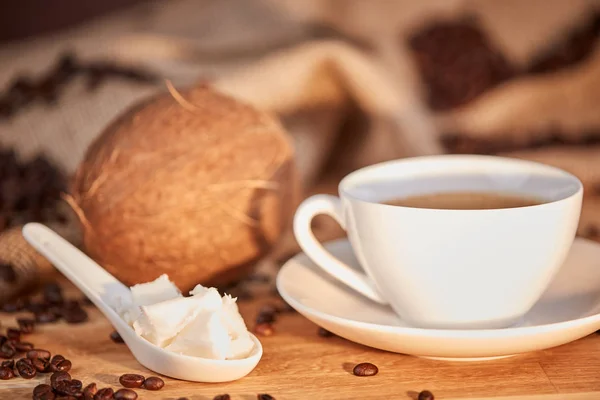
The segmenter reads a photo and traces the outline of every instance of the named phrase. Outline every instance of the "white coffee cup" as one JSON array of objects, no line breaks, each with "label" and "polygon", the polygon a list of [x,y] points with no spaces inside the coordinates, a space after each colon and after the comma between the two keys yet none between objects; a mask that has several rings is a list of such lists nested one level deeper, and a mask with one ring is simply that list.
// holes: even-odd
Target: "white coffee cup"
[{"label": "white coffee cup", "polygon": [[[298,207],[294,220],[294,234],[303,251],[324,270],[351,288],[374,301],[390,305],[403,320],[416,327],[447,329],[496,329],[514,325],[539,299],[564,261],[575,237],[580,215],[583,192],[583,185],[576,177],[560,169],[529,161],[489,156],[461,155],[443,155],[402,159],[374,165],[355,171],[344,178],[339,185],[339,197],[318,194],[307,199]],[[413,195],[447,191],[480,191],[490,193],[502,192],[542,198],[545,202],[539,205],[512,208],[472,210],[413,208],[381,204],[385,201]],[[318,214],[330,214],[347,232],[348,238],[365,274],[356,271],[331,255],[316,239],[311,230],[311,221]]]}]

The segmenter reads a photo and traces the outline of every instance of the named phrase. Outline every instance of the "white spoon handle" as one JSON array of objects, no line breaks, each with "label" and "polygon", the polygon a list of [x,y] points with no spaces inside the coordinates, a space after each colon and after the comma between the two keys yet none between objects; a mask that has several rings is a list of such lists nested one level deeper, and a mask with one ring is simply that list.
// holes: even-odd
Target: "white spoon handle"
[{"label": "white spoon handle", "polygon": [[39,252],[43,255],[76,286],[110,319],[114,325],[117,321],[122,322],[117,313],[110,306],[118,296],[128,300],[131,295],[129,289],[77,248],[44,225],[37,223],[29,223],[23,227],[23,237]]}]

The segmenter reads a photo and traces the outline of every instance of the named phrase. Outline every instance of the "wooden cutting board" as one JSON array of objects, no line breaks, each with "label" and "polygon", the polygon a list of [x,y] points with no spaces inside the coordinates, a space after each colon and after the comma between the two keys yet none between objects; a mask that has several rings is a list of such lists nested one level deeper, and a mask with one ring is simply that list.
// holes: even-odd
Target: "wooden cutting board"
[{"label": "wooden cutting board", "polygon": [[[456,363],[423,359],[376,350],[336,337],[323,338],[317,335],[317,327],[297,313],[281,314],[275,324],[276,333],[270,337],[260,337],[264,347],[264,356],[255,370],[248,376],[238,381],[224,384],[209,384],[186,382],[165,378],[166,385],[163,390],[156,392],[139,390],[140,399],[177,399],[184,396],[192,400],[211,400],[217,394],[229,393],[233,400],[255,400],[257,393],[267,393],[279,400],[304,399],[415,399],[416,392],[425,389],[432,391],[438,400],[478,399],[515,400],[600,400],[600,335],[594,334],[573,343],[544,351],[499,360],[471,363]],[[95,382],[101,387],[120,388],[118,377],[125,373],[139,373],[146,376],[153,375],[133,358],[126,345],[113,343],[108,336],[113,329],[107,320],[94,307],[89,307],[90,321],[79,325],[61,323],[39,326],[37,331],[25,339],[55,354],[62,354],[73,362],[72,377],[86,383]],[[39,383],[48,381],[49,375],[43,375],[29,381],[19,378],[0,382],[0,399],[30,399],[32,388]],[[260,305],[279,301],[274,297],[240,303],[240,309],[250,328]],[[371,377],[357,377],[351,374],[352,366],[361,362],[371,362],[379,367],[378,375]],[[3,328],[15,325],[15,315],[0,314],[0,321]]]}]

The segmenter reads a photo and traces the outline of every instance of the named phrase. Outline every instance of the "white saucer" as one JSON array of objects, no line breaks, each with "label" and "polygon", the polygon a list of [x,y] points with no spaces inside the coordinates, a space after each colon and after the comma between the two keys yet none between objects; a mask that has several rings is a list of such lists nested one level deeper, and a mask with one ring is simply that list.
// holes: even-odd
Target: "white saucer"
[{"label": "white saucer", "polygon": [[[374,303],[338,282],[323,271],[302,253],[289,260],[282,268],[277,277],[277,288],[282,297],[295,309],[314,323],[348,340],[379,349],[423,357],[464,361],[504,357],[554,347],[579,339],[600,329],[600,245],[589,240],[576,238],[567,260],[542,298],[516,326],[503,329],[477,330],[443,330],[415,328],[407,325],[388,307]],[[348,241],[344,239],[327,243],[325,247],[334,255],[356,269],[360,269]]]}]

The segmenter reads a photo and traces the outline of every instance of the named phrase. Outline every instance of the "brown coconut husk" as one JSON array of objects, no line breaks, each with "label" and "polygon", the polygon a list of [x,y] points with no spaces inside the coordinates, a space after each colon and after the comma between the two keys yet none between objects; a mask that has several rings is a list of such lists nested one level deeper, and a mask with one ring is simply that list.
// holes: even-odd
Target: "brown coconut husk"
[{"label": "brown coconut husk", "polygon": [[66,198],[78,215],[84,231],[84,247],[88,254],[124,283],[128,285],[149,281],[165,273],[183,290],[191,289],[196,284],[225,285],[234,282],[249,271],[254,263],[269,252],[289,222],[300,197],[299,181],[293,160],[293,148],[286,133],[278,122],[269,115],[205,86],[192,88],[179,93],[169,84],[170,93],[161,94],[135,105],[120,116],[93,142],[75,175],[71,192]]}]

